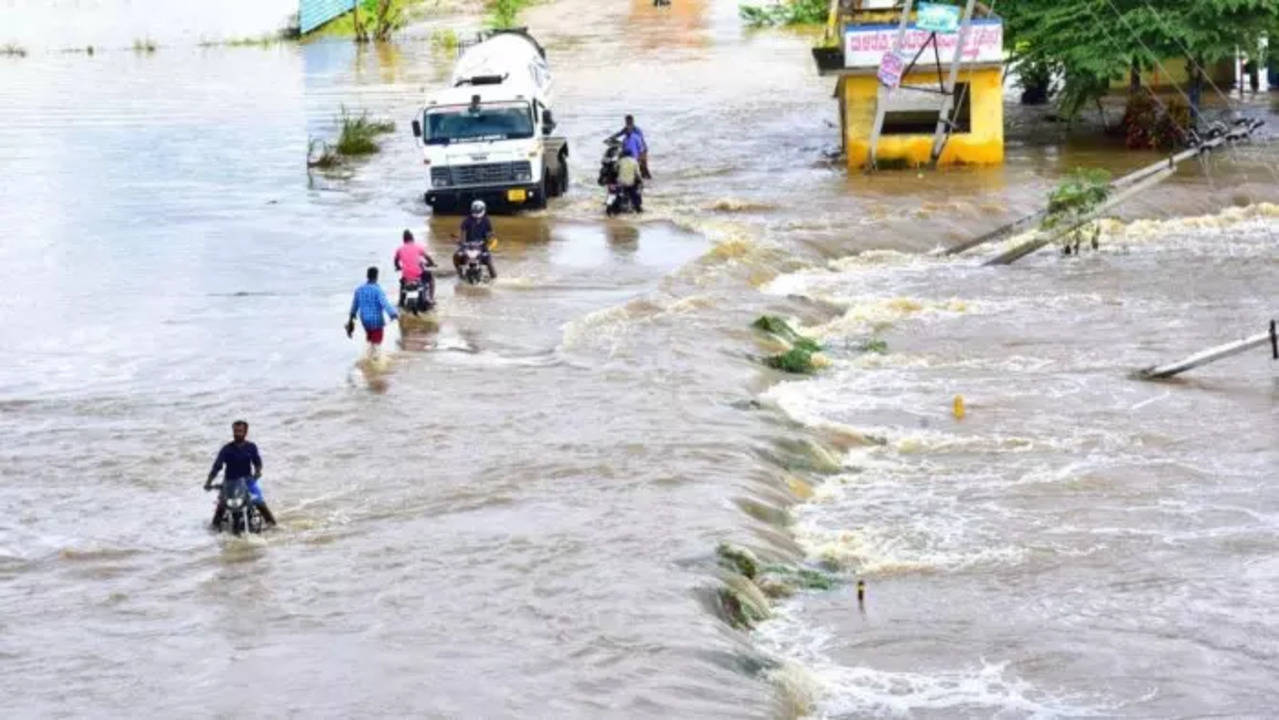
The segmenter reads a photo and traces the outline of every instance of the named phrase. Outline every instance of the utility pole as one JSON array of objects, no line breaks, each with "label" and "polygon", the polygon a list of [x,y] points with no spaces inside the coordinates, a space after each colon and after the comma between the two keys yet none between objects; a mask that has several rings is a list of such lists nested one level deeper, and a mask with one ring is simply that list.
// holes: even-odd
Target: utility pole
[{"label": "utility pole", "polygon": [[1211,348],[1174,363],[1146,368],[1138,372],[1142,379],[1167,378],[1188,370],[1267,344],[1271,346],[1273,359],[1279,359],[1279,337],[1276,333],[1276,322],[1271,320],[1269,330],[1238,341],[1228,343]]},{"label": "utility pole", "polygon": [[[877,159],[877,147],[887,110],[887,106],[896,88],[885,88],[881,82],[877,89],[877,108],[868,151],[870,168],[875,170]],[[905,0],[896,36],[893,44],[892,53],[897,54],[903,44],[915,0]],[[970,11],[973,0],[969,0]]]},{"label": "utility pole", "polygon": [[969,33],[975,0],[967,0],[958,35],[955,49],[946,86],[942,89],[944,93],[940,108],[930,157],[932,165],[936,166],[951,130],[951,119],[957,109],[955,89],[965,44]]}]

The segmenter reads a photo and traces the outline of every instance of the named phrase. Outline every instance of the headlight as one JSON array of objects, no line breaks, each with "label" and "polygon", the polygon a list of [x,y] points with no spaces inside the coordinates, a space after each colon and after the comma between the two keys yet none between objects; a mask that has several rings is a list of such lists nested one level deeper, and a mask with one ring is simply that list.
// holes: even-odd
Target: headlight
[{"label": "headlight", "polygon": [[237,509],[243,505],[243,499],[239,497],[234,497],[227,500],[227,507],[234,509]]},{"label": "headlight", "polygon": [[514,179],[518,181],[531,181],[531,171],[524,169],[522,170],[517,170],[514,175]]},{"label": "headlight", "polygon": [[451,185],[451,174],[449,168],[431,168],[431,183],[433,187],[447,187]]}]

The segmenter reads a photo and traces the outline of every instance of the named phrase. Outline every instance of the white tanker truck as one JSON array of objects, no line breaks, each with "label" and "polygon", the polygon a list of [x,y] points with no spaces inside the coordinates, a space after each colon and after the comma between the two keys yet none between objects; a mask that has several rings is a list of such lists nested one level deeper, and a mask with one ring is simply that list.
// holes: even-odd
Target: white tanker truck
[{"label": "white tanker truck", "polygon": [[555,125],[551,108],[551,76],[543,48],[524,29],[485,32],[480,42],[466,49],[457,59],[449,87],[430,94],[411,126],[422,148],[427,177],[425,200],[437,213],[464,211],[475,198],[497,206],[543,208],[549,198],[563,194],[568,188],[567,139],[552,135]]}]

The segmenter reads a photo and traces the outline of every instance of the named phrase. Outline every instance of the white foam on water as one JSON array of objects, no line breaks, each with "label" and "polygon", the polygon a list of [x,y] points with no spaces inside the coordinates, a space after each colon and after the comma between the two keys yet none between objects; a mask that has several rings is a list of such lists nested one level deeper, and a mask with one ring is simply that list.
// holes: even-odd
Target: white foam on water
[{"label": "white foam on water", "polygon": [[791,603],[785,604],[755,631],[760,645],[781,659],[779,669],[770,676],[789,694],[795,686],[808,703],[804,717],[815,719],[931,716],[942,717],[1041,718],[1108,716],[1118,705],[1114,700],[1055,692],[1037,686],[1011,672],[1008,661],[992,661],[981,657],[941,670],[909,672],[878,669],[869,664],[843,666],[830,658],[828,649],[835,639],[827,632],[802,622]]},{"label": "white foam on water", "polygon": [[[891,252],[863,253],[779,276],[762,287],[770,295],[806,297],[835,307],[839,315],[799,331],[821,338],[833,363],[817,375],[774,384],[760,398],[821,437],[853,441],[840,447],[842,472],[817,478],[804,501],[792,508],[792,534],[809,559],[859,576],[901,578],[906,582],[959,583],[1004,572],[1018,577],[1052,568],[1049,581],[1068,584],[1147,551],[1193,557],[1221,551],[1234,560],[1272,552],[1276,514],[1268,508],[1236,509],[1248,489],[1247,444],[1222,453],[1196,449],[1194,425],[1160,423],[1150,413],[1192,414],[1229,410],[1233,398],[1213,385],[1153,388],[1128,380],[1127,362],[1163,342],[1152,327],[1196,330],[1186,310],[1220,314],[1220,288],[1185,298],[1187,281],[1152,278],[1150,270],[1191,271],[1222,259],[1233,269],[1274,262],[1279,206],[1261,205],[1196,218],[1126,223],[1103,221],[1100,251],[1061,259],[1049,247],[1035,257],[1029,272],[995,274],[965,258],[920,257]],[[1035,683],[1054,683],[1054,672],[1028,667],[1034,682],[1018,676],[1012,659],[989,660],[953,652],[923,661],[943,668],[881,667],[847,651],[857,638],[828,636],[805,615],[804,596],[786,602],[757,632],[763,646],[819,684],[810,717],[1100,717],[1151,699],[1069,696]],[[1133,600],[1162,623],[1201,622],[1217,610],[1191,608],[1176,594],[1161,604]],[[859,341],[888,328],[888,353],[859,352]],[[1088,602],[1125,614],[1125,602],[1088,594]],[[1261,269],[1238,281],[1253,286],[1240,304],[1261,292]],[[956,394],[966,397],[967,419],[953,418],[950,401]],[[1257,612],[1254,589],[1240,592],[1244,614]],[[1176,683],[1152,680],[1152,696]],[[1253,585],[1264,586],[1272,576],[1263,568]],[[1188,593],[1196,581],[1184,577],[1176,582]],[[1149,317],[1151,328],[1128,327]]]}]

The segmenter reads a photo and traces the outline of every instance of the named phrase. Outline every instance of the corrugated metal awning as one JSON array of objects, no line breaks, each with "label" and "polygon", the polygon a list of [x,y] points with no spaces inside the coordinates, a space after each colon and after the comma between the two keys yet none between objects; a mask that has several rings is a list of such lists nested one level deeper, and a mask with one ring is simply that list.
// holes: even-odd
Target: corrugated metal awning
[{"label": "corrugated metal awning", "polygon": [[299,28],[301,33],[305,34],[321,26],[331,20],[354,9],[356,0],[299,0]]}]

